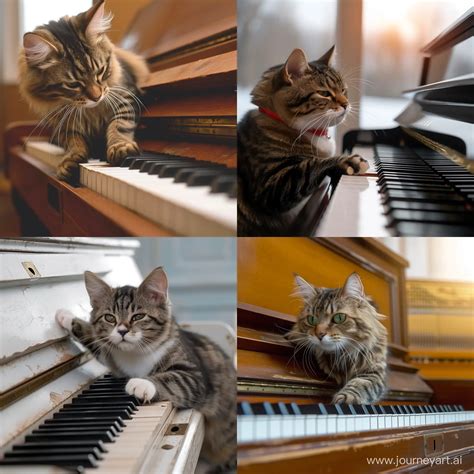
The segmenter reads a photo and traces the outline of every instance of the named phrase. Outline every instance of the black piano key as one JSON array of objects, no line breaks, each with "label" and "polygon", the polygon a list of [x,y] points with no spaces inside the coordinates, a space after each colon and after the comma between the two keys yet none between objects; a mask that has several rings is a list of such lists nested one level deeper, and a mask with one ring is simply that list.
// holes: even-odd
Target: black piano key
[{"label": "black piano key", "polygon": [[[87,439],[85,440],[56,440],[54,443],[54,448],[64,448],[66,449],[79,447],[82,448],[97,449],[101,453],[106,453],[107,451],[105,444],[99,440],[95,440]],[[26,442],[20,445],[16,445],[12,447],[12,450],[21,449],[31,450],[44,449],[46,450],[52,447],[51,443],[47,441],[29,441],[31,442]]]},{"label": "black piano key", "polygon": [[92,427],[105,428],[109,427],[114,429],[118,432],[122,432],[123,428],[118,422],[114,421],[110,422],[98,421],[84,421],[80,420],[72,421],[65,419],[46,419],[41,426],[54,426],[77,427]]},{"label": "black piano key", "polygon": [[343,410],[343,406],[342,408],[341,404],[335,404],[333,405],[336,410],[337,414],[339,415],[343,415],[345,414]]},{"label": "black piano key", "polygon": [[25,442],[38,442],[45,441],[50,442],[72,440],[76,441],[83,440],[96,440],[106,442],[112,442],[115,438],[109,433],[101,431],[88,431],[72,433],[64,431],[62,432],[59,431],[54,433],[41,433],[29,434],[25,436]]},{"label": "black piano key", "polygon": [[265,407],[264,403],[252,403],[251,406],[253,415],[267,415],[266,407]]},{"label": "black piano key", "polygon": [[452,213],[446,212],[426,211],[416,210],[418,211],[396,209],[388,214],[389,221],[397,223],[398,222],[407,221],[435,223],[441,222],[444,224],[454,224],[467,225],[467,224],[474,225],[474,214],[465,212],[466,213]]},{"label": "black piano key", "polygon": [[76,467],[80,466],[86,468],[98,467],[98,462],[91,454],[75,455],[49,455],[47,454],[42,456],[41,455],[29,457],[27,456],[11,457],[0,460],[0,465],[40,465],[69,466]]},{"label": "black piano key", "polygon": [[202,186],[210,186],[217,177],[221,176],[221,172],[218,170],[210,170],[208,171],[202,171],[193,173],[189,175],[186,181],[186,185],[191,187]]},{"label": "black piano key", "polygon": [[218,177],[212,182],[211,187],[211,193],[226,193],[230,191],[233,187],[236,181],[236,174],[234,173],[229,176],[222,176]]},{"label": "black piano key", "polygon": [[352,406],[355,413],[355,414],[360,415],[367,415],[368,413],[367,406],[365,405],[361,405],[353,404]]},{"label": "black piano key", "polygon": [[416,191],[387,190],[384,194],[386,196],[386,200],[395,199],[406,200],[410,201],[417,200],[415,201],[434,202],[451,202],[455,201],[462,202],[463,198],[460,196],[453,193],[420,192]]},{"label": "black piano key", "polygon": [[292,402],[289,404],[292,410],[294,415],[300,415],[302,414],[299,405],[294,402]]},{"label": "black piano key", "polygon": [[76,400],[87,400],[91,402],[115,403],[119,404],[123,402],[126,403],[130,402],[138,404],[140,403],[136,397],[128,395],[125,391],[121,394],[97,395],[93,394],[81,395],[75,397],[72,403]]},{"label": "black piano key", "polygon": [[[159,175],[162,168],[173,165],[177,165],[177,166],[182,168],[189,167],[193,166],[192,162],[189,160],[185,161],[155,161],[150,167],[148,171],[148,174],[153,175]],[[195,164],[196,167],[199,162],[195,161],[196,165]]]},{"label": "black piano key", "polygon": [[130,414],[122,410],[93,410],[63,411],[61,410],[53,414],[53,418],[69,418],[76,417],[80,418],[93,416],[98,418],[101,417],[106,418],[114,416],[123,420],[130,419],[132,418]]},{"label": "black piano key", "polygon": [[418,202],[414,202],[398,200],[390,200],[389,203],[390,209],[386,212],[392,212],[396,210],[396,209],[407,210],[434,211],[450,213],[463,213],[467,211],[465,203],[460,202],[454,203],[436,203]]},{"label": "black piano key", "polygon": [[[54,445],[50,445],[47,450],[47,454],[50,455],[81,455],[85,454],[94,456],[95,459],[100,460],[104,458],[103,454],[96,448],[79,447],[55,447]],[[5,458],[14,457],[19,457],[15,455],[20,455],[23,457],[28,457],[46,455],[46,450],[38,448],[36,449],[27,449],[20,445],[14,449],[4,454]]]},{"label": "black piano key", "polygon": [[193,173],[201,172],[202,171],[223,170],[227,169],[225,166],[210,162],[205,162],[199,161],[199,165],[192,167],[185,167],[179,170],[175,176],[175,182],[186,182]]},{"label": "black piano key", "polygon": [[417,237],[432,236],[449,236],[453,237],[458,236],[471,236],[473,232],[472,226],[446,225],[442,224],[415,222],[400,222],[395,227],[396,232],[400,235]]},{"label": "black piano key", "polygon": [[120,427],[124,427],[127,425],[122,418],[118,417],[99,417],[95,416],[79,417],[75,416],[69,417],[65,416],[57,418],[59,417],[54,417],[48,420],[45,420],[45,423],[51,423],[62,422],[66,423],[83,422],[98,423],[96,422],[105,423],[115,423]]},{"label": "black piano key", "polygon": [[241,411],[243,415],[253,415],[252,407],[250,403],[243,401],[245,402],[241,402],[240,405]]},{"label": "black piano key", "polygon": [[119,432],[115,428],[108,426],[98,426],[96,425],[92,427],[90,426],[81,427],[79,426],[70,427],[62,425],[58,426],[54,425],[43,425],[31,431],[31,434],[46,433],[50,433],[54,434],[59,432],[66,433],[80,433],[93,431],[107,433],[115,437],[119,435]]},{"label": "black piano key", "polygon": [[273,406],[274,410],[276,414],[287,415],[289,414],[288,408],[286,404],[283,402],[279,402]]},{"label": "black piano key", "polygon": [[265,410],[265,414],[268,415],[273,415],[275,414],[273,408],[272,409],[272,404],[269,402],[263,402],[263,405]]},{"label": "black piano key", "polygon": [[[172,164],[166,165],[160,168],[158,175],[161,178],[175,178],[178,173],[182,170],[185,169],[189,169],[189,167],[187,163],[174,163],[176,164]],[[199,165],[199,162],[196,162],[196,169]],[[215,173],[218,171],[216,170],[213,172]]]}]

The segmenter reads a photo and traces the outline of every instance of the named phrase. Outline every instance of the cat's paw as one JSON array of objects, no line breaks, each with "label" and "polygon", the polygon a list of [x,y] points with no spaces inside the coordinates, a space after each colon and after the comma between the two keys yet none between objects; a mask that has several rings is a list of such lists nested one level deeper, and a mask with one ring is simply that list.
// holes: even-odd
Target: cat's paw
[{"label": "cat's paw", "polygon": [[348,404],[361,404],[365,402],[359,397],[351,393],[337,392],[334,396],[332,400],[333,405],[334,404],[341,404],[339,403]]},{"label": "cat's paw", "polygon": [[119,141],[110,145],[107,150],[107,161],[111,164],[116,166],[120,165],[125,157],[132,155],[139,155],[140,151],[138,145],[133,141]]},{"label": "cat's paw", "polygon": [[150,402],[156,394],[156,389],[154,384],[148,380],[140,378],[133,378],[128,381],[125,387],[125,391],[130,395],[134,396],[141,400],[145,402]]},{"label": "cat's paw", "polygon": [[87,162],[87,158],[79,153],[71,152],[72,153],[67,153],[59,165],[56,171],[56,174],[59,179],[71,183],[77,183],[79,180],[79,163],[83,163]]},{"label": "cat's paw", "polygon": [[69,311],[65,309],[58,309],[55,315],[55,318],[59,325],[65,329],[69,332],[71,332],[72,328],[72,324],[74,319],[74,315]]},{"label": "cat's paw", "polygon": [[359,155],[355,154],[344,158],[342,162],[338,165],[346,175],[357,175],[365,173],[369,168],[369,163],[363,158]]}]

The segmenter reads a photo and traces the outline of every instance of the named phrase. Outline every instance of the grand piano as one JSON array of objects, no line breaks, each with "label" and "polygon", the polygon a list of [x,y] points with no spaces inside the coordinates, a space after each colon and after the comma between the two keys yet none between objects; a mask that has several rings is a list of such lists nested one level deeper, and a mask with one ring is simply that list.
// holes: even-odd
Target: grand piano
[{"label": "grand piano", "polygon": [[147,59],[151,73],[143,88],[145,92],[143,99],[144,106],[136,137],[143,153],[139,159],[129,158],[119,167],[111,167],[100,157],[92,157],[88,164],[81,165],[80,186],[76,187],[57,180],[53,171],[64,150],[47,143],[48,136],[35,137],[44,133],[33,124],[12,123],[6,133],[6,172],[12,184],[13,199],[21,219],[22,235],[90,236],[236,235],[236,67],[236,9],[234,0],[173,1],[169,0],[154,0],[140,10],[123,38],[121,46],[139,53]]},{"label": "grand piano", "polygon": [[[420,86],[404,93],[412,101],[395,119],[399,126],[393,129],[353,130],[346,133],[343,139],[343,150],[348,153],[358,153],[369,161],[370,167],[366,175],[327,177],[284,235],[339,236],[474,236],[474,63],[472,59],[474,24],[474,11],[472,7],[466,14],[422,49],[423,62]],[[470,58],[470,63],[464,64],[464,70],[459,71],[460,53]]]},{"label": "grand piano", "polygon": [[[458,393],[454,401],[447,396],[441,404],[432,403],[431,398],[441,399],[420,375],[419,369],[409,362],[405,270],[408,262],[374,239],[334,238],[240,238],[238,246],[238,451],[239,473],[283,473],[382,472],[382,466],[368,463],[367,457],[393,459],[393,466],[383,467],[399,473],[415,467],[415,461],[407,461],[411,466],[395,465],[395,458],[446,458],[445,466],[436,466],[437,472],[453,472],[452,459],[462,455],[464,470],[474,466],[474,406],[469,392]],[[305,368],[303,356],[294,353],[293,348],[283,336],[295,322],[299,301],[290,297],[293,290],[293,271],[320,286],[339,287],[352,271],[357,271],[362,278],[366,292],[371,296],[379,312],[387,316],[384,322],[389,339],[387,388],[382,400],[378,404],[362,406],[331,405],[330,401],[337,388],[331,380]]]}]

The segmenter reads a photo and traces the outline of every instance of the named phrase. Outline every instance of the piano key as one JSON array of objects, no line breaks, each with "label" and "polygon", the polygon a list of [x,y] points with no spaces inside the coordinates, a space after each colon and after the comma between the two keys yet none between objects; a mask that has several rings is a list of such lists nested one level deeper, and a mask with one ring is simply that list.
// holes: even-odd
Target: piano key
[{"label": "piano key", "polygon": [[[47,451],[48,455],[76,455],[85,454],[93,456],[98,460],[103,459],[103,454],[96,448],[91,448],[79,446],[77,447],[57,447],[48,445]],[[30,457],[35,456],[44,455],[45,448],[28,449],[23,446],[16,446],[14,450],[4,454],[5,458],[16,457],[17,454],[19,454],[23,457]]]},{"label": "piano key", "polygon": [[229,173],[229,174],[217,177],[212,181],[211,186],[211,194],[220,193],[227,193],[231,190],[234,185],[236,181],[237,177],[235,173]]},{"label": "piano key", "polygon": [[472,235],[472,226],[467,225],[463,226],[457,225],[449,225],[419,222],[401,222],[397,224],[397,230],[400,236],[404,236],[423,237],[428,235],[431,236],[467,236]]},{"label": "piano key", "polygon": [[428,211],[418,211],[395,209],[389,215],[389,222],[393,222],[395,226],[404,221],[424,222],[435,223],[442,222],[446,224],[464,224],[466,225],[474,223],[472,214],[464,213],[447,213]]},{"label": "piano key", "polygon": [[84,440],[96,440],[106,442],[113,442],[113,436],[109,433],[101,431],[94,431],[86,431],[74,433],[67,432],[65,431],[61,432],[49,433],[40,433],[30,434],[25,436],[25,442],[58,441],[69,440],[75,441]]},{"label": "piano key", "polygon": [[91,454],[78,455],[73,454],[69,455],[39,455],[30,457],[28,456],[16,456],[5,458],[0,461],[0,465],[43,465],[66,466],[79,466],[92,468],[98,466],[98,461]]},{"label": "piano key", "polygon": [[[92,451],[97,450],[101,453],[108,452],[103,441],[86,439],[87,440],[56,440],[54,443],[54,448],[63,448],[67,449],[80,447],[81,448],[88,448]],[[19,445],[12,446],[12,450],[22,449],[25,450],[39,450],[44,449],[46,450],[52,447],[51,443],[47,441],[37,441],[33,442],[29,442]]]}]

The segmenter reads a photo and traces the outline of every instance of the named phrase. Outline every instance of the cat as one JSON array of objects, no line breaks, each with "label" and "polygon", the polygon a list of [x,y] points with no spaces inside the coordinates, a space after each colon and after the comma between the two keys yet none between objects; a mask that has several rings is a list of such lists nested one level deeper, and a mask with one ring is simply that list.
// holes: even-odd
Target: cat
[{"label": "cat", "polygon": [[92,308],[89,322],[77,318],[67,310],[57,310],[56,321],[78,340],[103,364],[116,376],[130,378],[125,386],[126,392],[145,402],[169,400],[177,408],[194,408],[203,414],[205,421],[205,436],[202,453],[203,460],[213,473],[236,469],[236,419],[235,414],[236,394],[236,371],[230,358],[214,343],[206,337],[180,328],[171,313],[168,291],[168,280],[163,268],[159,267],[151,272],[137,288],[130,286],[112,288],[92,272],[85,272],[85,283]]},{"label": "cat", "polygon": [[387,343],[387,331],[380,321],[381,317],[364,292],[363,284],[357,273],[353,273],[347,279],[343,287],[335,289],[319,288],[307,282],[299,275],[295,275],[296,294],[303,299],[303,306],[297,321],[286,337],[296,346],[296,350],[306,347],[312,352],[319,368],[327,375],[333,378],[342,388],[333,396],[332,403],[365,404],[377,402],[382,397],[385,388]]},{"label": "cat", "polygon": [[334,173],[361,174],[368,169],[368,162],[358,155],[336,156],[334,140],[328,136],[327,127],[343,122],[351,108],[347,95],[347,86],[342,76],[330,65],[334,50],[334,46],[317,60],[309,63],[302,49],[295,49],[289,56],[285,64],[269,68],[252,91],[252,102],[260,108],[249,111],[238,124],[238,173],[239,179],[238,212],[238,235],[243,236],[276,235],[294,235],[297,231],[291,229],[292,220],[302,208],[325,175]]},{"label": "cat", "polygon": [[66,153],[56,171],[59,179],[71,182],[77,181],[79,174],[79,163],[87,162],[89,156],[105,156],[110,164],[119,166],[125,156],[139,154],[139,148],[134,138],[140,104],[139,96],[141,92],[138,84],[143,82],[148,75],[148,68],[145,61],[136,54],[119,48],[112,44],[106,34],[111,25],[111,16],[105,13],[104,0],[100,0],[87,11],[71,17],[66,16],[57,21],[52,21],[24,35],[22,48],[19,55],[20,92],[30,106],[43,118],[39,125],[50,126],[53,131],[52,141],[64,148]]}]

